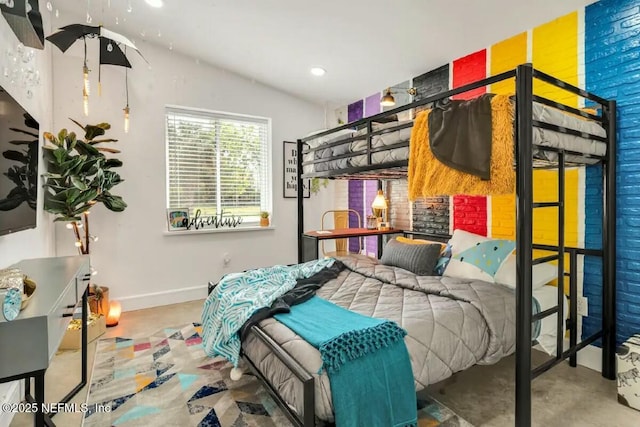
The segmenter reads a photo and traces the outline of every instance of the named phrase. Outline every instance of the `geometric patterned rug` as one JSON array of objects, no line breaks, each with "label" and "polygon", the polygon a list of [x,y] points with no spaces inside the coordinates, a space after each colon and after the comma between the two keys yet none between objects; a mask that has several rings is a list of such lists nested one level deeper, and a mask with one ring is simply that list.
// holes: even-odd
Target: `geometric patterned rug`
[{"label": "geometric patterned rug", "polygon": [[[170,426],[193,427],[243,427],[292,426],[259,381],[253,375],[245,375],[238,381],[231,381],[230,376],[232,365],[222,358],[208,358],[202,349],[201,326],[195,323],[182,326],[163,329],[149,337],[139,339],[117,338],[102,339],[98,342],[89,392],[87,399],[88,409],[83,418],[83,427],[129,427]],[[453,412],[435,400],[428,399],[420,402],[419,427],[471,426]]]}]

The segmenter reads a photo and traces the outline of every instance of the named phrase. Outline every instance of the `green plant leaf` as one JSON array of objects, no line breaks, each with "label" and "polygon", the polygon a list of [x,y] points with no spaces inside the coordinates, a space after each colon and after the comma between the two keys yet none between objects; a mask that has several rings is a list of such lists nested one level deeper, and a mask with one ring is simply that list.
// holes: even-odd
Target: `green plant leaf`
[{"label": "green plant leaf", "polygon": [[117,142],[118,140],[116,139],[106,138],[104,139],[95,139],[88,142],[92,145],[103,143]]},{"label": "green plant leaf", "polygon": [[104,152],[112,153],[113,154],[117,154],[121,152],[121,151],[116,149],[105,147],[98,147],[97,150]]},{"label": "green plant leaf", "polygon": [[73,175],[72,177],[71,175],[71,180],[72,184],[78,189],[81,190],[85,190],[88,188],[86,184],[82,181],[82,179],[77,176]]},{"label": "green plant leaf", "polygon": [[125,210],[127,206],[123,199],[119,196],[115,196],[108,193],[104,193],[97,198],[102,202],[105,206],[108,209],[115,212],[121,212]]},{"label": "green plant leaf", "polygon": [[108,159],[104,162],[103,167],[105,169],[120,167],[123,165],[123,162],[118,159],[116,159],[110,158],[112,159]]},{"label": "green plant leaf", "polygon": [[100,155],[99,150],[92,146],[93,145],[88,144],[84,141],[78,140],[75,145],[75,149],[78,153],[90,156],[93,155]]}]

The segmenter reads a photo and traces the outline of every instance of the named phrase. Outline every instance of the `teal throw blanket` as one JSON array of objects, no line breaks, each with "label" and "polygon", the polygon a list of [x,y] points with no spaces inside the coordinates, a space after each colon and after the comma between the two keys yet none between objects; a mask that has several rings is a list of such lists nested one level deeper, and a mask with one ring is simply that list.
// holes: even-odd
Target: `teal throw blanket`
[{"label": "teal throw blanket", "polygon": [[364,426],[371,427],[401,427],[417,425],[416,395],[412,370],[409,355],[404,342],[405,331],[394,322],[368,317],[345,309],[316,296],[305,302],[291,307],[290,313],[274,315],[276,319],[291,329],[319,350],[330,380],[336,427]]}]

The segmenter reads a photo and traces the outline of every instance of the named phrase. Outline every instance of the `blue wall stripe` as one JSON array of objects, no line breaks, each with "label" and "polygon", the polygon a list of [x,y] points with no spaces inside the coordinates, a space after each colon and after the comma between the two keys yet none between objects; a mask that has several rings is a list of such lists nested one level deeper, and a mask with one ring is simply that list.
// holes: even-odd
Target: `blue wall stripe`
[{"label": "blue wall stripe", "polygon": [[[617,194],[617,274],[618,342],[622,342],[632,334],[640,332],[640,174],[636,172],[640,169],[640,78],[640,0],[602,0],[585,8],[585,59],[586,89],[601,96],[616,99],[618,103]],[[585,244],[600,247],[602,206],[599,192],[601,171],[597,168],[587,168],[585,209],[586,213]],[[590,317],[584,319],[583,336],[588,336],[600,328],[601,303],[600,286],[602,278],[600,260],[585,258],[585,293],[589,298]]]}]

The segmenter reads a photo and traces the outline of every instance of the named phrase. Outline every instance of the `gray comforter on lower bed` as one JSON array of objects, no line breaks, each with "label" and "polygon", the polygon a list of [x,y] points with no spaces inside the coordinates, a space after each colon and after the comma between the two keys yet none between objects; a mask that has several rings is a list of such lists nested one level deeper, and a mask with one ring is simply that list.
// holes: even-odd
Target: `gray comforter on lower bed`
[{"label": "gray comforter on lower bed", "polygon": [[[373,259],[365,257],[339,258],[347,267],[337,278],[328,282],[318,291],[317,295],[341,306],[364,315],[394,320],[408,332],[405,341],[409,351],[417,390],[444,379],[475,364],[493,364],[515,350],[515,299],[512,291],[489,283],[436,276],[419,276],[402,269],[379,264]],[[329,380],[325,372],[318,374],[321,366],[320,352],[275,319],[261,321],[260,326],[309,372],[315,376],[316,416],[327,421],[334,421]],[[250,333],[243,343],[243,350],[280,394],[298,413],[302,412],[302,388],[299,382],[255,336]]]}]

